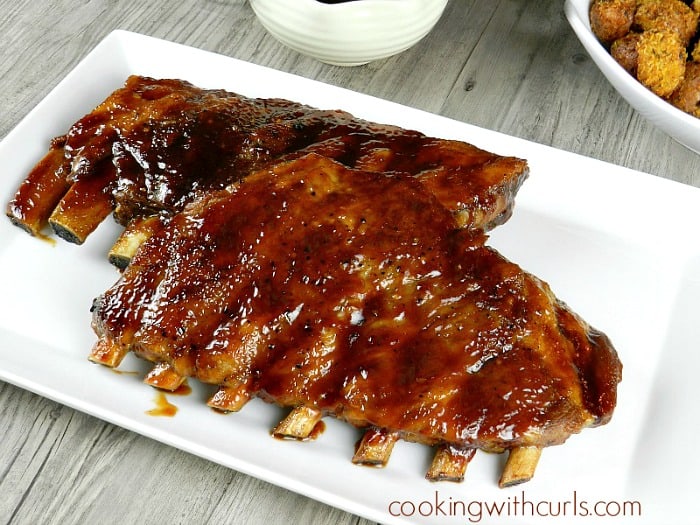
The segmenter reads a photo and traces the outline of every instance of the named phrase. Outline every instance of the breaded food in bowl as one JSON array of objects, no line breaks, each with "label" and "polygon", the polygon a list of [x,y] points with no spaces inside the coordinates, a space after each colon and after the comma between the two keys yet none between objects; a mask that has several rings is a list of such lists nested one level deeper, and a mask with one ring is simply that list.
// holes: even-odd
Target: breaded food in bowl
[{"label": "breaded food in bowl", "polygon": [[[700,100],[695,98],[695,91],[700,83],[695,76],[695,68],[685,67],[683,74],[679,74],[680,63],[694,56],[692,40],[690,51],[686,53],[682,36],[678,42],[668,35],[668,27],[652,26],[652,9],[659,9],[660,3],[649,0],[607,0],[604,7],[615,11],[616,15],[605,19],[608,13],[604,8],[601,13],[591,9],[591,0],[565,0],[565,14],[573,30],[590,56],[608,80],[630,105],[654,125],[691,150],[700,153],[700,120],[693,112],[693,103]],[[611,23],[606,29],[611,39],[605,42],[598,38],[592,28],[601,23]],[[642,75],[648,83],[656,83],[658,93],[638,80],[640,64],[639,59],[640,50],[643,55]],[[640,34],[629,29],[647,23],[649,34],[645,38],[647,42],[642,44]],[[637,3],[631,16],[619,16],[622,7]],[[668,17],[665,22],[683,26],[685,20]],[[675,100],[684,105],[685,110],[673,105]],[[686,56],[673,56],[682,48]],[[662,57],[654,50],[661,46]],[[627,35],[620,41],[620,35]],[[630,27],[623,28],[627,22]]]}]

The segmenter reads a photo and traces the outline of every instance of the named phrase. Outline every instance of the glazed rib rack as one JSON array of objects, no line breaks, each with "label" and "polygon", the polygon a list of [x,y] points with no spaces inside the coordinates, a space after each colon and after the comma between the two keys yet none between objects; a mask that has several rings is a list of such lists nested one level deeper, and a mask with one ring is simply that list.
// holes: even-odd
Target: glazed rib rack
[{"label": "glazed rib rack", "polygon": [[13,222],[36,236],[48,222],[59,237],[81,244],[105,217],[112,212],[119,223],[128,227],[111,255],[116,264],[124,266],[140,241],[149,234],[149,217],[173,214],[202,195],[244,179],[252,171],[313,152],[363,170],[398,173],[419,177],[443,204],[455,213],[462,227],[485,230],[505,221],[511,214],[514,196],[528,172],[523,160],[495,155],[463,142],[431,138],[417,132],[358,119],[345,112],[321,110],[282,99],[254,99],[221,90],[203,90],[181,80],[163,80],[134,76],[91,112],[74,124],[66,134],[53,140],[45,158],[34,168],[6,209]]},{"label": "glazed rib rack", "polygon": [[223,91],[202,90],[183,82],[134,77],[54,143],[7,207],[11,220],[36,235],[47,222],[65,239],[80,243],[111,211],[126,228],[111,254],[122,272],[117,283],[93,302],[93,327],[98,337],[89,359],[115,368],[129,351],[155,365],[144,381],[160,389],[175,390],[189,377],[215,386],[208,405],[223,411],[237,412],[254,396],[291,409],[273,432],[279,436],[306,440],[322,417],[335,416],[365,430],[352,461],[372,465],[385,465],[398,438],[434,446],[437,452],[426,477],[432,480],[461,480],[476,449],[510,453],[499,482],[503,487],[531,479],[543,447],[562,443],[572,434],[610,420],[622,368],[611,342],[554,296],[548,285],[485,245],[485,231],[509,218],[515,193],[528,173],[525,161],[489,153],[462,142],[429,138],[419,133],[362,121],[342,112],[316,110],[287,101],[249,99]]}]

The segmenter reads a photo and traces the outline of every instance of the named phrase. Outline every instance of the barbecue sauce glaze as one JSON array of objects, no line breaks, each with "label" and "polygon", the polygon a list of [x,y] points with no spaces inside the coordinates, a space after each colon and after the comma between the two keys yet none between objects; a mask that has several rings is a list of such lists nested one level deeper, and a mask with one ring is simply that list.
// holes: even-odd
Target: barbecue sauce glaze
[{"label": "barbecue sauce glaze", "polygon": [[107,160],[116,167],[110,179],[104,181],[104,192],[111,196],[116,220],[125,225],[138,216],[175,213],[202,195],[240,181],[253,171],[314,152],[366,171],[380,171],[420,177],[442,204],[456,213],[462,227],[485,230],[503,222],[510,216],[514,196],[527,174],[527,166],[523,160],[495,155],[463,142],[430,138],[419,132],[368,122],[339,110],[321,110],[287,100],[251,98],[222,90],[201,89],[183,81],[132,76],[93,111],[75,123],[37,167],[8,206],[7,214],[19,225],[36,234],[71,184],[98,176],[100,163]]},{"label": "barbecue sauce glaze", "polygon": [[621,366],[607,338],[581,321],[551,294],[549,287],[484,245],[484,235],[458,228],[454,215],[419,178],[355,171],[314,153],[261,171],[224,190],[207,195],[172,217],[164,218],[158,231],[141,247],[117,284],[96,301],[95,326],[99,334],[153,361],[171,363],[178,372],[214,384],[239,388],[284,406],[308,405],[361,426],[372,425],[402,432],[403,437],[431,444],[441,442],[496,451],[519,445],[557,444],[584,427],[608,421],[614,407]]}]

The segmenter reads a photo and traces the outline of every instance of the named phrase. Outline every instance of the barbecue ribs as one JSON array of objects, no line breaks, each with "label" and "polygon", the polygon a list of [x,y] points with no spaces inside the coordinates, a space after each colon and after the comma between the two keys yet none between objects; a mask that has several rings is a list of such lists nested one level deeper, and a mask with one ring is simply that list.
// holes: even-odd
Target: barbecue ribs
[{"label": "barbecue ribs", "polygon": [[509,218],[515,194],[529,173],[525,160],[493,154],[462,142],[428,137],[418,132],[364,121],[341,111],[324,111],[281,99],[253,99],[225,91],[200,89],[185,81],[134,77],[52,143],[46,155],[31,171],[6,209],[12,222],[38,236],[47,224],[62,238],[80,244],[111,212],[125,229],[109,256],[123,271],[117,283],[93,302],[93,327],[98,337],[89,359],[115,367],[129,351],[155,364],[145,382],[159,388],[174,391],[189,377],[217,386],[208,405],[224,411],[238,411],[253,396],[293,409],[273,432],[284,437],[307,439],[322,416],[334,416],[366,430],[353,458],[354,463],[385,464],[398,438],[438,447],[427,478],[460,480],[476,449],[509,453],[500,485],[519,483],[532,477],[542,447],[563,443],[572,433],[610,420],[622,367],[608,338],[591,327],[554,296],[548,285],[485,246],[486,232]]},{"label": "barbecue ribs", "polygon": [[514,196],[527,174],[526,163],[518,159],[491,154],[463,142],[431,138],[417,132],[360,120],[345,112],[320,110],[282,99],[254,99],[221,90],[203,90],[181,80],[162,80],[133,76],[100,105],[72,126],[65,136],[54,139],[47,154],[27,178],[6,210],[11,220],[29,232],[37,235],[48,222],[62,238],[80,244],[112,210],[118,222],[139,231],[144,222],[133,219],[174,213],[207,192],[223,188],[246,177],[252,171],[313,152],[363,170],[399,173],[420,178],[442,204],[455,213],[463,227],[486,230],[505,221],[510,216]]},{"label": "barbecue ribs", "polygon": [[[238,411],[253,395],[295,410],[276,433],[305,438],[322,416],[331,415],[368,430],[356,456],[357,463],[384,463],[398,437],[440,447],[428,477],[432,479],[460,479],[473,450],[514,451],[501,483],[505,485],[529,479],[541,447],[563,443],[571,433],[607,422],[613,412],[621,367],[611,343],[556,299],[547,285],[484,245],[483,234],[461,228],[433,191],[417,179],[350,169],[314,153],[260,171],[223,191],[212,192],[159,223],[114,286],[94,302],[93,326],[99,338],[90,359],[115,367],[129,350],[157,364],[146,381],[162,388],[176,389],[188,376],[219,387],[209,405],[226,411]],[[520,461],[526,461],[525,473],[517,471]]]}]

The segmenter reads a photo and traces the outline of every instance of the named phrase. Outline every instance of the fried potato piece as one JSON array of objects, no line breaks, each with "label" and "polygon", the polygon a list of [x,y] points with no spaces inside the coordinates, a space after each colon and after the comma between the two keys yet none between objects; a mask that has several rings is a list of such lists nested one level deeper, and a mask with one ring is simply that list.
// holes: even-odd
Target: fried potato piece
[{"label": "fried potato piece", "polygon": [[635,32],[631,32],[626,35],[614,41],[610,50],[611,56],[627,71],[632,75],[636,77],[637,73],[637,67],[638,57],[637,46],[640,38],[640,34]]},{"label": "fried potato piece", "polygon": [[593,0],[589,11],[591,28],[601,43],[607,47],[613,59],[648,89],[689,114],[699,117],[698,101],[700,97],[700,83],[698,71],[700,60],[700,0]]},{"label": "fried potato piece", "polygon": [[637,48],[638,57],[637,68],[637,77],[640,82],[656,94],[665,98],[672,94],[684,79],[687,55],[686,50],[677,34],[669,31],[646,31],[640,36]]},{"label": "fried potato piece", "polygon": [[700,62],[688,62],[684,80],[670,98],[669,101],[675,106],[685,112],[700,118]]},{"label": "fried potato piece", "polygon": [[609,44],[624,36],[629,32],[633,22],[636,5],[636,0],[594,0],[590,9],[590,22],[593,31],[602,42]]},{"label": "fried potato piece", "polygon": [[683,46],[687,47],[698,29],[698,13],[681,0],[640,0],[634,15],[633,27],[641,31],[670,31],[676,33],[680,38]]}]

